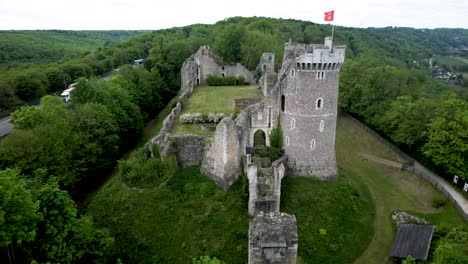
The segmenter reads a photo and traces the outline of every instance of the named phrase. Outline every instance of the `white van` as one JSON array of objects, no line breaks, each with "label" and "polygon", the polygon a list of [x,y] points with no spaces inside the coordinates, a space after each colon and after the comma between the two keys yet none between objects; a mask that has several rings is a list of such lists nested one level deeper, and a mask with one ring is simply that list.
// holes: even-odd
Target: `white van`
[{"label": "white van", "polygon": [[71,99],[71,94],[70,96],[71,91],[75,88],[76,83],[72,83],[74,84],[69,85],[67,89],[62,92],[60,96],[64,102],[69,102]]}]

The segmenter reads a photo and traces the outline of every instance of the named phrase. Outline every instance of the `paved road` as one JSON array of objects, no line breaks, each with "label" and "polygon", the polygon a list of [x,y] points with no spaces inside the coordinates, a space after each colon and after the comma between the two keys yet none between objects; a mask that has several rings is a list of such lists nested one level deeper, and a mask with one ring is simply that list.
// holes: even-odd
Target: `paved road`
[{"label": "paved road", "polygon": [[5,136],[9,134],[13,128],[13,125],[9,122],[11,118],[9,115],[8,117],[7,117],[0,119],[0,138]]}]

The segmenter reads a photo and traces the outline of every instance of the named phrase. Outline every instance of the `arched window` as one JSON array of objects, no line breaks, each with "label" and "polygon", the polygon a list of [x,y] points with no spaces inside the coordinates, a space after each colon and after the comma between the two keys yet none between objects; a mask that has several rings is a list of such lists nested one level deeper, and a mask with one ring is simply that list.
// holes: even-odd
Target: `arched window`
[{"label": "arched window", "polygon": [[314,139],[312,139],[310,145],[311,150],[314,150],[316,147],[316,140]]},{"label": "arched window", "polygon": [[267,68],[266,64],[263,64],[262,67],[262,68],[264,72]]},{"label": "arched window", "polygon": [[322,98],[318,98],[316,101],[316,110],[319,110],[323,108],[323,100]]},{"label": "arched window", "polygon": [[324,120],[322,120],[320,121],[319,130],[321,132],[323,132],[324,128]]},{"label": "arched window", "polygon": [[294,77],[295,75],[295,70],[292,70],[291,73],[291,77]]},{"label": "arched window", "polygon": [[281,111],[284,112],[285,110],[285,97],[283,94],[281,97]]}]

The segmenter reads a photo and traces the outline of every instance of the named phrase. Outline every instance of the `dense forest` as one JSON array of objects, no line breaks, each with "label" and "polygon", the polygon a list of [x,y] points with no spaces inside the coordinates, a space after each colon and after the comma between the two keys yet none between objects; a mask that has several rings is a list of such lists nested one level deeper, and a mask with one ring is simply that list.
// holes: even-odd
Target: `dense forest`
[{"label": "dense forest", "polygon": [[[94,184],[140,137],[145,123],[152,119],[178,92],[180,84],[180,69],[183,61],[202,45],[211,45],[216,53],[222,56],[225,62],[240,62],[254,71],[262,52],[273,51],[276,56],[276,68],[280,68],[284,42],[290,40],[308,43],[322,43],[324,37],[331,33],[331,26],[302,21],[278,19],[233,17],[211,25],[195,25],[143,33],[124,43],[103,46],[76,59],[54,61],[65,57],[54,53],[70,42],[68,38],[49,51],[54,55],[40,52],[40,45],[27,50],[10,50],[6,44],[0,53],[3,62],[21,61],[38,62],[55,61],[44,65],[32,65],[26,69],[12,68],[0,72],[0,110],[5,110],[42,97],[41,107],[26,106],[12,114],[15,130],[0,143],[0,196],[0,258],[8,262],[83,262],[115,262],[118,257],[125,258],[122,238],[95,224],[93,219],[78,215],[74,202],[87,187]],[[457,174],[463,179],[468,179],[468,88],[445,84],[431,79],[428,58],[437,55],[447,55],[467,58],[465,46],[468,41],[468,29],[454,29],[370,28],[366,29],[336,27],[334,43],[347,46],[347,59],[342,68],[339,104],[342,109],[353,114],[406,150],[420,158],[447,177]],[[66,105],[57,97],[45,95],[59,91],[72,82],[78,82],[71,104]],[[120,74],[106,81],[96,77],[118,67]],[[147,58],[144,66],[134,67],[126,65],[136,58]],[[34,36],[21,36],[18,31],[17,41],[29,43]],[[440,259],[446,254],[455,254],[450,247],[440,250]],[[163,172],[167,166],[155,163],[154,168]]]}]

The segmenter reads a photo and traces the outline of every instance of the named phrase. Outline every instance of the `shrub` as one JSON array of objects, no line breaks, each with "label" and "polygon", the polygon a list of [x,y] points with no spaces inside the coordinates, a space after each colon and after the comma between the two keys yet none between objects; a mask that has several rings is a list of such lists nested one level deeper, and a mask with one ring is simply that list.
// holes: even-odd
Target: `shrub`
[{"label": "shrub", "polygon": [[180,119],[181,123],[186,124],[210,123],[218,123],[225,117],[225,113],[215,113],[209,112],[211,113],[187,113],[180,116]]},{"label": "shrub", "polygon": [[244,85],[245,83],[245,78],[242,76],[235,76],[231,75],[223,77],[211,75],[208,75],[206,81],[209,86],[225,86],[240,85]]},{"label": "shrub", "polygon": [[177,163],[175,157],[153,158],[147,156],[146,150],[143,146],[130,156],[128,160],[120,161],[118,166],[120,170],[120,174],[121,180],[131,187],[156,187],[161,183],[171,177],[177,169]]},{"label": "shrub", "polygon": [[435,197],[437,198],[433,198],[432,203],[432,204],[435,208],[439,208],[444,206],[448,202],[446,198],[442,197]]},{"label": "shrub", "polygon": [[259,156],[265,158],[265,157],[268,158],[272,161],[276,160],[280,158],[284,155],[284,149],[279,148],[275,147],[266,147],[256,151]]},{"label": "shrub", "polygon": [[282,149],[283,147],[283,134],[282,129],[279,122],[279,126],[277,128],[273,128],[269,136],[270,142],[270,146],[273,148],[277,148]]}]

